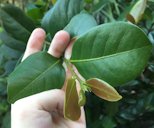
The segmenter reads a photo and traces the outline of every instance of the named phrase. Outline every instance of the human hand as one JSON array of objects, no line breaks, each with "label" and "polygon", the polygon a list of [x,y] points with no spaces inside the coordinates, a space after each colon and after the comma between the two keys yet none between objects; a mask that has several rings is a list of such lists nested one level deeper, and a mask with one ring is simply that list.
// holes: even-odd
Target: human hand
[{"label": "human hand", "polygon": [[[81,116],[79,120],[77,121],[73,121],[65,119],[63,113],[63,108],[65,93],[63,89],[55,89],[47,91],[41,93],[30,96],[19,100],[12,104],[11,109],[11,128],[86,128],[85,117],[83,107],[81,111]],[[52,42],[48,51],[48,53],[55,57],[59,58],[63,53],[66,48],[66,56],[68,59],[71,55],[72,44],[69,44],[70,40],[70,37],[68,33],[64,31],[59,31],[55,36],[52,41]],[[41,51],[45,37],[45,33],[43,29],[38,28],[33,31],[33,32],[28,42],[26,50],[24,56],[22,60],[26,59],[29,56],[34,53]]]}]

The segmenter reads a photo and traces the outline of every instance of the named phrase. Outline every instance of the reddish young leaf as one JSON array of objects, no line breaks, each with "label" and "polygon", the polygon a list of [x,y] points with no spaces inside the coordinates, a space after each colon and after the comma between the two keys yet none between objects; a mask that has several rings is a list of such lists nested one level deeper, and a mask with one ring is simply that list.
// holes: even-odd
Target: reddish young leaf
[{"label": "reddish young leaf", "polygon": [[92,92],[99,97],[105,100],[110,101],[117,101],[121,99],[122,97],[113,87],[104,81],[97,78],[92,78],[88,80],[87,79],[87,83],[91,88]]},{"label": "reddish young leaf", "polygon": [[81,110],[79,105],[78,104],[78,100],[79,100],[77,91],[76,86],[76,84],[75,79],[68,79],[67,84],[65,97],[64,112],[64,117],[71,120],[75,121],[79,119],[81,114]]}]

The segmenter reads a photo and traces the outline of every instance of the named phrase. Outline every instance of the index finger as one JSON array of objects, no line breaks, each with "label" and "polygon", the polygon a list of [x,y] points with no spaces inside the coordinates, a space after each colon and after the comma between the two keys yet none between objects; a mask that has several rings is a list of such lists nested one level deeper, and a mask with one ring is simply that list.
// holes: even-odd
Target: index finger
[{"label": "index finger", "polygon": [[24,55],[22,59],[22,61],[28,57],[29,56],[37,52],[41,51],[43,45],[43,41],[44,43],[46,33],[45,32],[42,28],[36,28],[32,33],[28,41],[26,49]]}]

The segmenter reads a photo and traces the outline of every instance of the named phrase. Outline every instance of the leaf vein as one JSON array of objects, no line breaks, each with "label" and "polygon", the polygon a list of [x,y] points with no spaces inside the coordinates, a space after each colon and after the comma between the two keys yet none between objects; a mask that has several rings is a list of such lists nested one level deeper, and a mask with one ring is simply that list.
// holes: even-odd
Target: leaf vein
[{"label": "leaf vein", "polygon": [[150,45],[148,45],[146,46],[134,49],[127,51],[117,53],[109,55],[99,57],[88,59],[72,60],[69,61],[73,63],[84,62],[93,61],[101,59],[103,59],[111,57],[118,55],[120,55],[126,53],[127,53],[138,50],[138,49],[142,49],[148,47],[150,47]]},{"label": "leaf vein", "polygon": [[19,96],[17,95],[23,94],[21,93],[25,91],[24,90],[25,90],[33,83],[38,79],[44,74],[52,68],[61,61],[59,60],[57,60],[54,64],[50,66],[43,72],[40,73],[42,74],[40,74],[32,81],[26,86],[23,88],[23,90],[22,90],[15,95],[12,99],[13,100],[14,100]]}]

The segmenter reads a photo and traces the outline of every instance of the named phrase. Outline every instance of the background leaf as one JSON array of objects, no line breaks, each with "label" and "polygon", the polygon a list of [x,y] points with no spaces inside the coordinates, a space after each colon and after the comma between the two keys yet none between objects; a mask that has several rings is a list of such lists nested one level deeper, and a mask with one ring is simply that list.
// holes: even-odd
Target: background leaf
[{"label": "background leaf", "polygon": [[151,44],[148,39],[146,35],[137,27],[131,24],[123,22],[118,22],[116,23],[111,23],[99,26],[93,29],[87,33],[83,35],[75,41],[72,52],[72,56],[70,61],[76,66],[81,75],[87,79],[93,78],[97,78],[101,79],[114,86],[118,85],[123,84],[133,79],[142,72],[149,58],[151,50]]},{"label": "background leaf", "polygon": [[9,34],[16,39],[24,42],[27,43],[29,37],[32,31],[35,27],[35,26],[32,21],[32,20],[27,17],[20,9],[12,5],[7,5],[5,6],[0,8],[1,15],[0,18],[1,22],[2,20],[2,25]]},{"label": "background leaf", "polygon": [[9,77],[8,80],[8,98],[9,102],[13,103],[14,102],[17,100],[27,96],[31,95],[44,91],[56,88],[61,88],[64,82],[65,78],[65,72],[63,66],[62,68],[62,63],[60,59],[55,58],[48,54],[44,52],[39,52],[29,57],[20,64],[16,68]]},{"label": "background leaf", "polygon": [[81,10],[81,4],[82,0],[58,0],[54,6],[49,10],[43,18],[42,21],[42,26],[45,30],[51,34],[51,37],[53,37],[57,31],[63,29],[69,22],[74,15],[78,14]]},{"label": "background leaf", "polygon": [[102,7],[106,4],[110,3],[112,0],[96,0],[98,1],[94,1],[93,4],[94,4],[91,9],[91,12],[95,12],[101,10]]},{"label": "background leaf", "polygon": [[70,22],[64,29],[65,30],[70,33],[71,36],[73,37],[78,36],[83,34],[93,27],[97,26],[97,23],[93,16],[92,16],[89,14],[85,12],[81,12],[81,13],[73,17]]},{"label": "background leaf", "polygon": [[[39,23],[39,20],[41,20],[44,15],[43,9],[42,9],[43,7],[42,8],[35,5],[35,4],[28,4],[26,9],[26,13],[30,18],[32,18],[33,21],[35,21],[36,23]],[[42,3],[43,4],[43,3]],[[41,5],[40,5],[41,6]],[[43,6],[43,5],[42,6]]]}]

